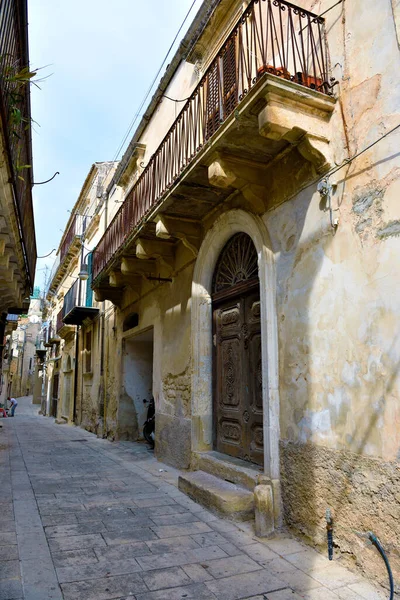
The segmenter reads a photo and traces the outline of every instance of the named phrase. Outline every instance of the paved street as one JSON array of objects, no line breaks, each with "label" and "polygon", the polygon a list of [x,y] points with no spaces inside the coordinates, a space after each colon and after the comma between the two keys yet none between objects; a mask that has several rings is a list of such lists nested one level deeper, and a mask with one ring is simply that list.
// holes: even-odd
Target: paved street
[{"label": "paved street", "polygon": [[218,518],[190,500],[177,489],[178,471],[157,461],[144,444],[107,442],[79,428],[56,425],[53,419],[37,416],[38,406],[32,407],[29,398],[20,399],[15,418],[0,420],[0,497],[2,506],[0,528],[0,600],[152,600],[205,599],[233,600],[248,598],[255,600],[377,600],[381,598],[368,583],[335,562],[329,563],[326,558],[291,538],[281,536],[264,542],[253,536],[250,524],[238,525]]}]

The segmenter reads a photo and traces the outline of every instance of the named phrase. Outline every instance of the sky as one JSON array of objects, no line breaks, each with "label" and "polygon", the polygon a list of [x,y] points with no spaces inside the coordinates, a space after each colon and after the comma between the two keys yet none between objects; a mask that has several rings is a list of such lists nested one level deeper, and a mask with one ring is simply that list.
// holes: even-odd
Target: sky
[{"label": "sky", "polygon": [[[33,194],[38,257],[50,253],[53,248],[57,249],[71,209],[76,201],[89,169],[94,162],[113,160],[130,124],[140,105],[193,1],[189,0],[110,0],[71,0],[67,2],[50,0],[28,0],[30,64],[31,70],[38,69],[39,88],[31,86],[32,117],[35,122],[33,126],[33,181],[40,182],[48,179],[57,171],[61,172],[53,181],[33,188]],[[51,269],[55,256],[55,251],[49,258],[38,259],[35,285],[43,288],[46,265]],[[197,0],[179,36],[177,43],[182,39],[201,4],[201,0]],[[140,115],[122,151],[128,144],[140,120]],[[169,64],[177,44],[165,64]],[[151,98],[152,93],[143,108],[142,114]]]}]

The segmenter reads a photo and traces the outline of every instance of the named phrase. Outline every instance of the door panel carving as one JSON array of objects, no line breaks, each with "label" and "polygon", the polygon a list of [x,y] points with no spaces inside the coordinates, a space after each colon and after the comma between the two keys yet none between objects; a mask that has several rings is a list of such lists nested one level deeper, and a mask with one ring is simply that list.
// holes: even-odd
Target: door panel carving
[{"label": "door panel carving", "polygon": [[[218,451],[263,465],[263,416],[262,393],[261,331],[259,289],[257,279],[254,283],[254,270],[249,270],[252,278],[246,290],[246,282],[240,281],[238,287],[238,295],[235,296],[235,285],[229,286],[225,300],[221,295],[221,277],[216,277],[218,295],[214,297],[213,325],[214,329],[214,422],[215,446]],[[229,260],[226,256],[221,263],[225,268]],[[237,244],[231,244],[231,248],[237,248]],[[248,251],[250,258],[252,253]]]}]

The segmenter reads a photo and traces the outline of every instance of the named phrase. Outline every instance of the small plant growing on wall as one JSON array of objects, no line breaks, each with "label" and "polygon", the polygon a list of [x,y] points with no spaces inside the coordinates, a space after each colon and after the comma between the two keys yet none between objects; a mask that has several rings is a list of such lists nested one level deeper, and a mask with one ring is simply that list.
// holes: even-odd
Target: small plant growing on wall
[{"label": "small plant growing on wall", "polygon": [[8,54],[4,54],[0,56],[0,80],[3,90],[7,112],[9,129],[10,141],[12,147],[13,165],[18,178],[23,180],[21,173],[25,170],[31,168],[31,165],[26,163],[23,157],[23,149],[22,140],[24,135],[24,131],[28,130],[34,122],[30,116],[28,111],[27,96],[27,87],[33,83],[38,87],[38,82],[43,80],[35,80],[39,69],[31,70],[26,66],[21,68],[19,60],[14,60],[12,56]]}]

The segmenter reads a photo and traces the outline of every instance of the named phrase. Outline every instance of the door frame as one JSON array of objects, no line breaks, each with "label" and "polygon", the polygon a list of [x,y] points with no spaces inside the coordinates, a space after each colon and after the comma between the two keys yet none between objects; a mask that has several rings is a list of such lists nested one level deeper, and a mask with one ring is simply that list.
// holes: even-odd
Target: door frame
[{"label": "door frame", "polygon": [[278,375],[278,345],[276,303],[276,281],[274,255],[269,235],[265,225],[261,218],[239,209],[234,209],[222,214],[215,222],[204,238],[197,257],[193,274],[191,306],[192,330],[192,452],[204,452],[213,450],[213,425],[212,306],[212,281],[216,263],[225,244],[236,233],[247,233],[253,241],[258,257],[258,273],[260,284],[261,339],[262,347],[263,405],[264,451],[264,472],[271,479],[273,486],[276,523],[281,521],[279,449],[279,398]]},{"label": "door frame", "polygon": [[[212,295],[212,326],[213,341],[216,333],[216,321],[215,314],[219,307],[227,301],[231,300],[234,301],[239,298],[244,298],[248,294],[254,294],[255,291],[260,289],[259,278],[240,283],[222,292],[217,292]],[[218,394],[217,389],[217,346],[213,343],[212,369],[213,385],[213,448],[217,451],[218,417],[218,407],[217,398]],[[249,463],[253,465],[258,463]]]}]

